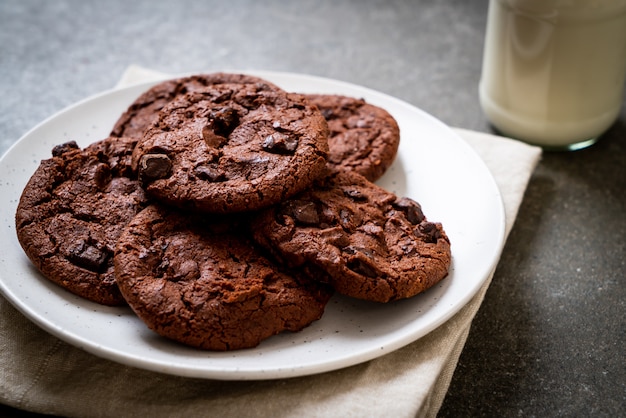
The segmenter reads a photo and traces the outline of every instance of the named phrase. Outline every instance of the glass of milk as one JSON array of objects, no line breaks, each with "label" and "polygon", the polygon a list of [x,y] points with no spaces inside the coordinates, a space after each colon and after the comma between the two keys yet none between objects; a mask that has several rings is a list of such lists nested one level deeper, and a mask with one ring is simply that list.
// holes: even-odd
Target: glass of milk
[{"label": "glass of milk", "polygon": [[481,80],[479,86],[480,103],[486,115],[497,130],[508,136],[553,150],[575,150],[591,145],[609,128],[618,117],[623,98],[626,73],[626,0],[490,0]]}]

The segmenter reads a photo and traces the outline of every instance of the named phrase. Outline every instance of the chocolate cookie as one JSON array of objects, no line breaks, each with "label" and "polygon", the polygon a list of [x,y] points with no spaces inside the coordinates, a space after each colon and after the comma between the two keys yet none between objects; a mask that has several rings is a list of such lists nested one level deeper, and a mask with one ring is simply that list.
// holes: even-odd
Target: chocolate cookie
[{"label": "chocolate cookie", "polygon": [[400,140],[400,134],[399,127],[394,117],[385,110],[360,99],[338,95],[308,94],[307,99],[321,110],[329,125],[329,165],[339,170],[347,170],[357,172],[371,181],[379,179],[393,162],[396,156]]},{"label": "chocolate cookie", "polygon": [[120,289],[131,307],[149,328],[161,335],[190,346],[211,350],[230,350],[253,347],[265,339],[283,331],[298,331],[320,318],[332,292],[330,288],[293,273],[288,273],[264,257],[255,247],[252,241],[227,218],[202,215],[191,216],[152,204],[136,216],[121,235],[115,256],[116,276]]},{"label": "chocolate cookie", "polygon": [[157,84],[139,96],[120,117],[115,124],[110,135],[118,137],[124,136],[137,138],[141,138],[143,134],[158,118],[158,114],[161,109],[175,98],[184,94],[204,88],[211,85],[222,84],[261,84],[278,88],[267,81],[257,77],[243,74],[225,73],[219,73],[200,74],[168,80]]},{"label": "chocolate cookie", "polygon": [[52,158],[43,160],[23,190],[16,212],[16,228],[18,239],[29,258],[45,277],[74,293],[92,301],[107,305],[119,305],[125,303],[114,281],[113,256],[117,239],[122,229],[147,203],[146,197],[138,182],[131,178],[130,159],[136,140],[129,138],[107,138],[81,150],[74,141],[55,147],[52,152]]},{"label": "chocolate cookie", "polygon": [[146,132],[133,151],[133,163],[147,192],[159,200],[175,206],[204,212],[223,213],[258,209],[278,202],[306,188],[324,171],[328,152],[327,123],[317,108],[309,104],[301,95],[291,94],[264,84],[224,84],[215,85],[177,97],[160,111],[158,121]]},{"label": "chocolate cookie", "polygon": [[339,293],[361,299],[384,302],[411,297],[429,288],[446,276],[451,260],[450,244],[441,224],[427,221],[418,203],[406,197],[400,198],[370,182],[357,173],[338,171],[318,182],[315,186],[293,198],[261,212],[251,222],[255,240],[271,252],[286,265],[303,269],[313,278],[330,283]]}]

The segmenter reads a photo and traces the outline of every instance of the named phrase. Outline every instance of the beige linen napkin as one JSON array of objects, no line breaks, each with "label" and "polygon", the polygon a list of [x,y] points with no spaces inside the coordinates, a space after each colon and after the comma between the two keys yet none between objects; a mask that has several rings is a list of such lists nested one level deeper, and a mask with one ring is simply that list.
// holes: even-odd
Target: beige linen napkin
[{"label": "beige linen napkin", "polygon": [[[156,417],[193,416],[334,417],[391,416],[396,417],[435,416],[441,405],[474,317],[489,285],[491,276],[475,297],[451,319],[428,335],[405,347],[380,358],[341,370],[306,377],[265,381],[216,381],[169,376],[126,366],[102,359],[72,346],[41,330],[0,297],[0,402],[18,408],[42,413],[80,417],[123,417],[146,416]],[[512,140],[487,134],[458,129],[458,133],[476,150],[493,173],[504,200],[507,236],[513,224],[528,181],[541,155],[541,149]],[[127,70],[119,85],[160,78],[162,74],[134,66]]]}]

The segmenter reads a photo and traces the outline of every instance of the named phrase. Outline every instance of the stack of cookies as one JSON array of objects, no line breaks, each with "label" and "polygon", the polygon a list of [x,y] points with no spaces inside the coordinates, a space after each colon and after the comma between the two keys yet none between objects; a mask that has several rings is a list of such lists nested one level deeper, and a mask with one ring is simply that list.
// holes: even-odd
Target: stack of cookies
[{"label": "stack of cookies", "polygon": [[427,220],[417,202],[382,189],[373,183],[384,174],[396,156],[400,137],[398,125],[388,112],[361,99],[329,95],[304,95],[286,91],[261,78],[242,74],[214,73],[184,77],[158,84],[139,96],[115,124],[109,137],[80,150],[74,141],[54,147],[51,159],[43,160],[23,191],[16,214],[16,230],[23,249],[44,276],[81,297],[106,305],[129,305],[148,327],[163,336],[194,347],[211,350],[231,350],[252,347],[281,331],[298,331],[321,317],[333,292],[381,304],[414,296],[447,276],[451,258],[449,241],[441,225]]}]

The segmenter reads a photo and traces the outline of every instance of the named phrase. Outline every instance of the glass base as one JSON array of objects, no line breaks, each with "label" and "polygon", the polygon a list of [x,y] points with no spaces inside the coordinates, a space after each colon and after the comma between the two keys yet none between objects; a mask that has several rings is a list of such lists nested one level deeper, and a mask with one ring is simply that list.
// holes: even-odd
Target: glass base
[{"label": "glass base", "polygon": [[546,151],[562,152],[563,151],[575,151],[583,149],[589,147],[594,144],[598,141],[599,137],[589,139],[585,140],[572,144],[557,147],[538,144],[533,144],[541,147]]},{"label": "glass base", "polygon": [[575,151],[587,148],[594,144],[599,140],[600,136],[580,141],[572,144],[562,145],[557,146],[538,143],[533,142],[525,139],[512,136],[500,130],[491,124],[491,128],[496,134],[518,140],[527,144],[536,146],[541,147],[544,151],[555,152],[566,152]]}]

